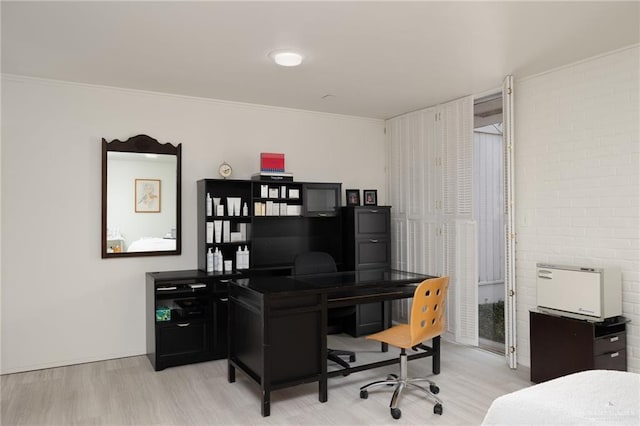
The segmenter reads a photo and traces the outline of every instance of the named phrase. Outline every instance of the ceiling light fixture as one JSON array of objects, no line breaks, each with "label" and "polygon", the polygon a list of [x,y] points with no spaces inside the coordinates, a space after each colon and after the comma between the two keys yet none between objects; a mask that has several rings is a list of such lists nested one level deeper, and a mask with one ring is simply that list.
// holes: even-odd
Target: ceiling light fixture
[{"label": "ceiling light fixture", "polygon": [[275,63],[282,66],[289,67],[297,66],[301,64],[303,59],[303,56],[295,52],[288,50],[278,50],[270,53],[269,56],[273,59]]}]

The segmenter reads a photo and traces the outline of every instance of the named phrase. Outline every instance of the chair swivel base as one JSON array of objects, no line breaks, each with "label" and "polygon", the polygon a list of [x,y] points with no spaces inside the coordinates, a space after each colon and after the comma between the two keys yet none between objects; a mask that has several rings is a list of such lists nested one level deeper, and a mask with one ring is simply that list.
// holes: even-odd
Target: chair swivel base
[{"label": "chair swivel base", "polygon": [[[356,362],[356,357],[355,352],[351,351],[341,350],[329,349],[328,351],[327,358],[332,361],[340,365],[344,368],[350,368],[350,365],[344,360],[339,357],[344,356],[349,356],[349,362]],[[349,374],[346,372],[345,376]]]},{"label": "chair swivel base", "polygon": [[[394,391],[390,405],[390,414],[395,419],[401,418],[401,412],[398,407],[399,403],[399,399],[403,391],[408,388],[416,388],[426,394],[428,398],[435,402],[433,410],[434,414],[442,415],[443,411],[443,403],[435,394],[439,393],[439,388],[434,382],[426,378],[407,378],[407,354],[403,348],[400,357],[400,378],[394,374],[388,375],[386,379],[373,382],[363,386],[360,389],[360,398],[367,399],[369,389],[381,386],[394,386]],[[418,382],[427,382],[429,385],[429,390],[418,384]]]}]

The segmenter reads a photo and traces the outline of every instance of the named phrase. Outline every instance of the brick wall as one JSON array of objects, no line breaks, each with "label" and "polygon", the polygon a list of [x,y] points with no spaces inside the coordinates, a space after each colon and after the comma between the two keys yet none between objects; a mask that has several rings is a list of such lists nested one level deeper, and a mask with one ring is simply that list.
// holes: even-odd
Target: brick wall
[{"label": "brick wall", "polygon": [[623,291],[623,315],[632,320],[627,329],[628,370],[640,373],[640,205],[639,46],[634,46],[521,80],[515,80],[515,210],[517,239],[516,260],[518,358],[519,364],[530,365],[529,346],[529,310],[536,305],[535,266],[537,262],[604,267],[617,266],[622,269]]}]

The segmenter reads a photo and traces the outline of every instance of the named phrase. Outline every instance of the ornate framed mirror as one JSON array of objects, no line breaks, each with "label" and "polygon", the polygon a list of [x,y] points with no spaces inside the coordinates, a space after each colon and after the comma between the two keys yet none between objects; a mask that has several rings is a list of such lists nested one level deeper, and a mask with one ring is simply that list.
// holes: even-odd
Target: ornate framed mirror
[{"label": "ornate framed mirror", "polygon": [[146,135],[137,135],[125,141],[115,140],[108,142],[102,138],[102,231],[101,248],[102,258],[146,256],[177,255],[181,254],[181,144],[162,143]]}]

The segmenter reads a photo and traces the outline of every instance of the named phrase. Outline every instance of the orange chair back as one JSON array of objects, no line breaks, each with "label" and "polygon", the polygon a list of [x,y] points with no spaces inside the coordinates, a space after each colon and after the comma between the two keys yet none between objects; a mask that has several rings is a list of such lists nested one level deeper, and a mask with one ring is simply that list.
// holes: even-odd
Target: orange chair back
[{"label": "orange chair back", "polygon": [[446,276],[438,278],[428,279],[419,284],[414,293],[409,324],[411,333],[411,345],[413,346],[442,334],[445,330],[446,323],[444,313],[444,305],[449,283],[449,277]]}]

